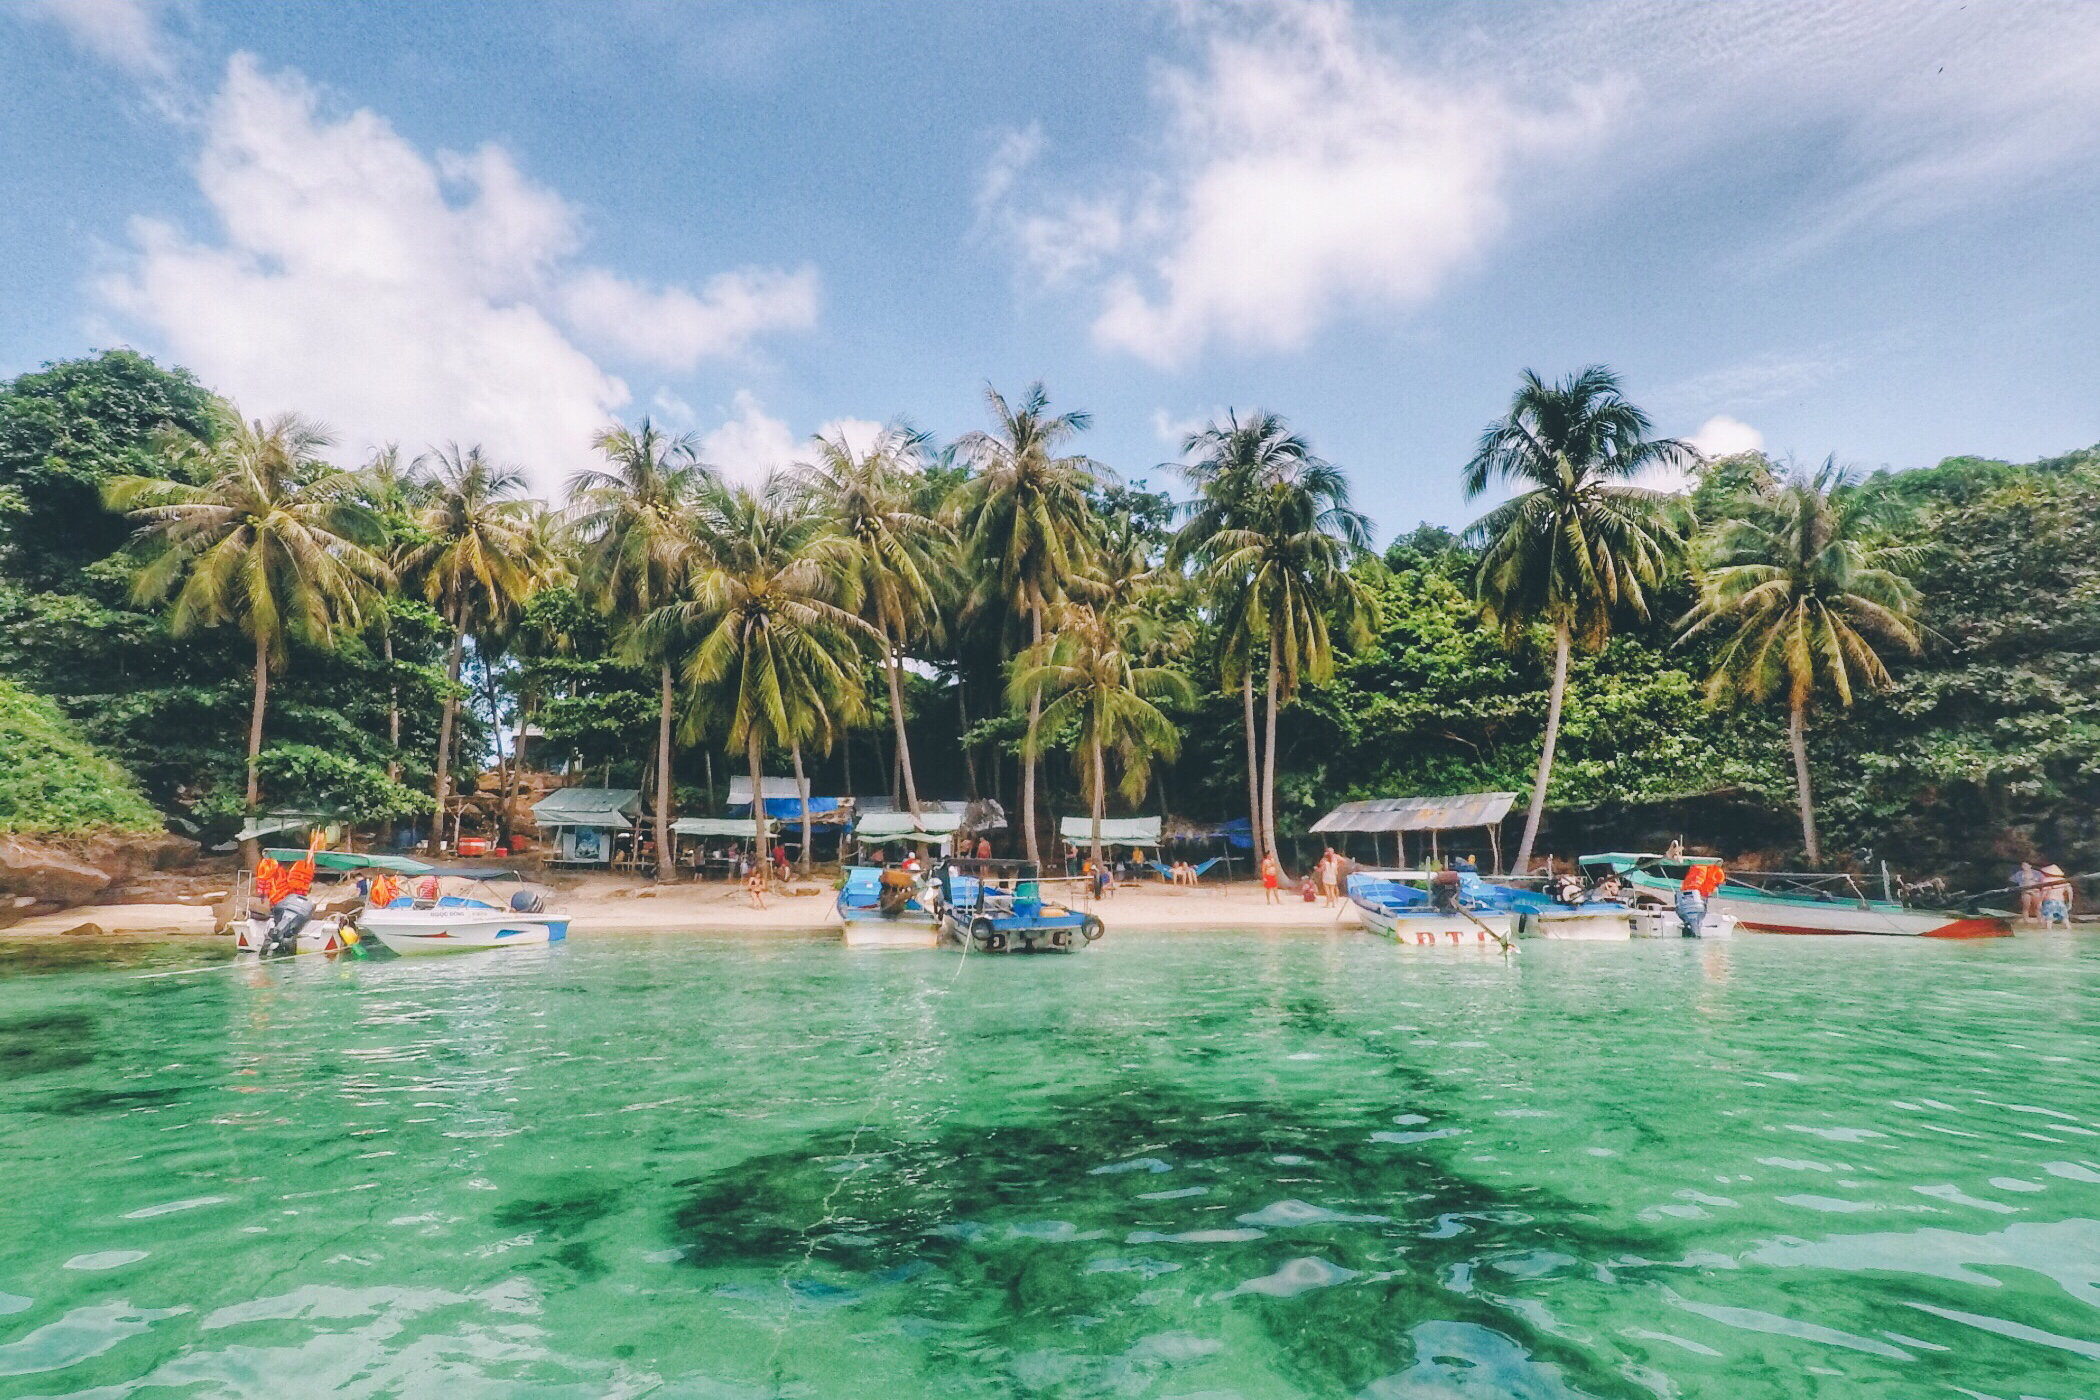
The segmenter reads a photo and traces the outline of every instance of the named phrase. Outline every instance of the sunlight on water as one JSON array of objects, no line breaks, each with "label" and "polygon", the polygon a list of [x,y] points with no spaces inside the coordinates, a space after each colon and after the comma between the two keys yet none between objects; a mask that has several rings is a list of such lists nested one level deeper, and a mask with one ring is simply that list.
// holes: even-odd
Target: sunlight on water
[{"label": "sunlight on water", "polygon": [[290,964],[142,981],[198,957],[195,942],[143,943],[98,960],[17,944],[0,949],[0,1395],[1095,1396],[1138,1397],[2096,1396],[2100,1389],[2100,1035],[2091,1012],[2100,954],[2067,937],[1952,946],[1897,939],[1526,946],[1515,962],[1425,954],[1338,934],[1116,936],[1078,958],[958,960],[938,952],[848,954],[829,939],[606,936],[476,959]]}]

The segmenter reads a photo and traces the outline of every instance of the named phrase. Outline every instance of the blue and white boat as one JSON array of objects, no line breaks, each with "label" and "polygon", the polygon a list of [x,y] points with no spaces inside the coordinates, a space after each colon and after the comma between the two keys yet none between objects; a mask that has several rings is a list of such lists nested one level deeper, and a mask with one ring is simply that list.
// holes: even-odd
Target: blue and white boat
[{"label": "blue and white boat", "polygon": [[895,947],[930,948],[938,945],[939,929],[931,884],[906,871],[872,866],[850,866],[836,903],[847,947]]},{"label": "blue and white boat", "polygon": [[1461,877],[1454,901],[1440,904],[1430,888],[1434,872],[1399,870],[1371,870],[1352,873],[1346,881],[1347,894],[1365,928],[1408,946],[1482,946],[1506,950],[1516,921],[1511,891],[1480,882],[1479,876]]},{"label": "blue and white boat", "polygon": [[445,893],[433,900],[404,897],[383,908],[364,910],[357,926],[396,954],[418,955],[549,944],[566,940],[569,919],[546,912],[541,894],[521,887],[502,892],[474,879],[462,892]]},{"label": "blue and white boat", "polygon": [[941,939],[967,951],[990,953],[1040,952],[1073,953],[1102,937],[1106,929],[1099,917],[1043,897],[1045,884],[1077,884],[1069,880],[1044,880],[1034,862],[1003,860],[951,859],[942,861],[937,879]]}]

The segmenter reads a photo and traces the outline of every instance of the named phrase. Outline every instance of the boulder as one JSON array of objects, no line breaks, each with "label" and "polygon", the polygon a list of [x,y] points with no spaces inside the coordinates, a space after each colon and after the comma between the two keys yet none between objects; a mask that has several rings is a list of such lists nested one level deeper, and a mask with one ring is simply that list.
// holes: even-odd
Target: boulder
[{"label": "boulder", "polygon": [[0,838],[0,893],[28,896],[40,902],[54,902],[67,905],[85,903],[113,884],[114,876],[80,854],[55,845],[19,837]]},{"label": "boulder", "polygon": [[64,930],[62,936],[106,936],[107,931],[102,925],[92,922],[84,922]]}]

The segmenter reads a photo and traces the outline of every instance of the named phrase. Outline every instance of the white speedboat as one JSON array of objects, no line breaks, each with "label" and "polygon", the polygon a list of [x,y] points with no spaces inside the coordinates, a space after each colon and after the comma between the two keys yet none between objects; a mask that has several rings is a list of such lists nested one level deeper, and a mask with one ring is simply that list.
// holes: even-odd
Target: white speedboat
[{"label": "white speedboat", "polygon": [[499,890],[494,877],[448,877],[461,883],[436,899],[398,899],[386,907],[365,910],[357,926],[396,954],[416,955],[550,944],[567,939],[568,917],[546,912],[541,894],[503,879]]},{"label": "white speedboat", "polygon": [[1627,906],[1607,903],[1562,904],[1555,902],[1543,902],[1522,909],[1518,917],[1519,937],[1566,941],[1627,941],[1633,937],[1632,912]]},{"label": "white speedboat", "polygon": [[1512,934],[1513,915],[1506,898],[1500,900],[1475,877],[1473,890],[1461,889],[1456,907],[1438,908],[1428,889],[1429,871],[1372,870],[1353,873],[1347,879],[1347,894],[1365,928],[1408,946],[1483,946],[1505,949]]}]

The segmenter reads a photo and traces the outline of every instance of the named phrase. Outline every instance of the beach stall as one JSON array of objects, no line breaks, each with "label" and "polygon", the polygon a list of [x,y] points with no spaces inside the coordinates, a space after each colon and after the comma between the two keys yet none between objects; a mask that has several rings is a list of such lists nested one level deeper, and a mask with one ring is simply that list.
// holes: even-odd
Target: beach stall
[{"label": "beach stall", "polygon": [[639,790],[623,788],[568,787],[554,790],[532,808],[539,831],[550,841],[549,865],[609,867],[618,859],[630,861],[636,848],[637,824],[641,810]]},{"label": "beach stall", "polygon": [[[1099,824],[1100,841],[1105,855],[1112,848],[1129,848],[1134,861],[1151,870],[1159,870],[1157,858],[1160,850],[1162,821],[1158,816],[1121,818],[1103,818]],[[1090,856],[1095,826],[1091,816],[1066,816],[1061,819],[1060,832],[1062,839],[1079,850],[1082,860]]]},{"label": "beach stall", "polygon": [[1439,835],[1450,830],[1482,830],[1486,835],[1497,874],[1501,867],[1500,837],[1502,824],[1518,794],[1498,792],[1435,797],[1382,798],[1343,803],[1310,827],[1312,834],[1334,837],[1363,832],[1371,837],[1373,865],[1381,861],[1380,837],[1392,834],[1394,867],[1406,868],[1406,833],[1427,833],[1427,857],[1432,864],[1440,859]]},{"label": "beach stall", "polygon": [[962,811],[934,810],[948,804],[922,802],[920,814],[915,818],[909,811],[863,811],[858,814],[853,830],[856,841],[866,851],[894,844],[906,845],[938,854],[946,854],[964,820]]},{"label": "beach stall", "polygon": [[[682,817],[673,822],[672,830],[679,860],[706,878],[728,878],[732,872],[735,851],[753,840],[754,828],[746,803],[747,815],[740,818],[724,817]],[[767,818],[766,835],[769,843],[778,831],[779,823]]]},{"label": "beach stall", "polygon": [[[792,777],[763,777],[761,794],[765,815],[776,822],[783,840],[792,837],[797,844],[806,806],[813,847],[822,838],[830,838],[834,855],[847,829],[853,808],[852,798],[811,796],[806,779],[799,783]],[[752,805],[752,788],[749,776],[732,776],[729,781],[726,809],[729,815],[749,817]]]}]

